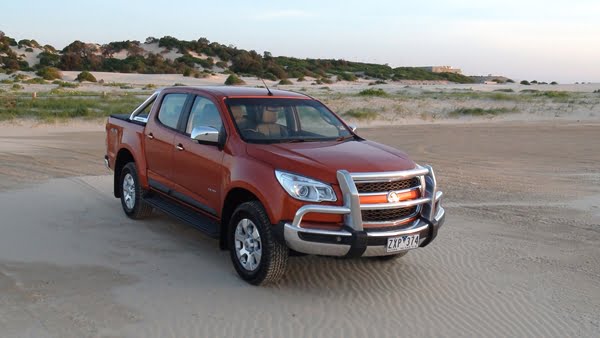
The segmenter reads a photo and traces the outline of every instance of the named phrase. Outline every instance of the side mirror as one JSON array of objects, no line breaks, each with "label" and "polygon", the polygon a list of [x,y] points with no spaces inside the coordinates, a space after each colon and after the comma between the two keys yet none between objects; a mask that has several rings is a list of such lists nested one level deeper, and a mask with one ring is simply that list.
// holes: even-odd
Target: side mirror
[{"label": "side mirror", "polygon": [[353,125],[348,125],[348,126],[351,130],[351,131],[355,133],[357,129],[357,126]]},{"label": "side mirror", "polygon": [[199,142],[208,143],[218,143],[220,134],[218,130],[212,127],[202,126],[194,127],[191,133],[191,139],[195,140]]}]

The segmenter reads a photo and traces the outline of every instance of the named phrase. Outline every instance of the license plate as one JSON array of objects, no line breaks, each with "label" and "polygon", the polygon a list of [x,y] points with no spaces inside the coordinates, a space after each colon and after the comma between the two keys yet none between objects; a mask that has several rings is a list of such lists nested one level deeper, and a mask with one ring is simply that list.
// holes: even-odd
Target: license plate
[{"label": "license plate", "polygon": [[386,250],[388,252],[393,252],[407,250],[411,249],[418,248],[419,244],[419,233],[414,235],[408,235],[397,237],[388,238]]}]

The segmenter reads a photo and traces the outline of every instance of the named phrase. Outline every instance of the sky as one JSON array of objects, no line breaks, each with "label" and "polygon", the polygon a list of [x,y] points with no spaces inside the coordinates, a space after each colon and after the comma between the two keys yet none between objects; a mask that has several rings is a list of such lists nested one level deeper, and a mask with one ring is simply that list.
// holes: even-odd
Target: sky
[{"label": "sky", "polygon": [[329,1],[325,0],[281,1],[254,0],[200,1],[105,0],[101,1],[43,0],[13,1],[0,1],[0,30],[17,40],[26,38],[61,48],[75,40],[99,43],[127,40],[144,41],[148,36],[161,37],[167,35],[186,40],[194,40],[202,37],[221,43],[259,52],[270,51],[274,56],[281,55],[303,58],[330,58],[387,64],[393,67],[412,66],[449,65],[462,69],[466,75],[503,75],[519,80],[558,81],[562,83],[583,82],[600,82],[600,0],[545,1],[531,0],[470,0],[436,1],[428,0],[396,1],[361,0]]}]

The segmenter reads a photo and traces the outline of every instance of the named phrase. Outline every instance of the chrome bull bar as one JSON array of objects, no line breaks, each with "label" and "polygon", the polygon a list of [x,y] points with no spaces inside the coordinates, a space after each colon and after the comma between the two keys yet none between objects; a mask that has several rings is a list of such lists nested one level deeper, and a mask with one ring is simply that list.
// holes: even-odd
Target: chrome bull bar
[{"label": "chrome bull bar", "polygon": [[[425,231],[433,224],[441,226],[445,216],[444,210],[439,203],[443,195],[441,191],[438,191],[435,175],[431,166],[419,166],[414,169],[405,171],[370,173],[350,173],[346,170],[338,170],[337,176],[344,202],[343,206],[305,205],[298,209],[292,222],[284,224],[284,237],[289,247],[297,251],[312,254],[318,254],[338,256],[342,256],[349,252],[352,245],[344,243],[344,239],[360,233],[368,237],[400,236]],[[421,198],[413,200],[394,203],[389,203],[378,205],[366,204],[360,205],[360,196],[355,183],[379,182],[387,180],[391,181],[408,179],[419,176],[421,180]],[[422,205],[420,213],[424,220],[418,219],[409,226],[399,230],[369,232],[364,230],[361,211],[370,209],[401,208],[415,205]],[[344,228],[339,230],[310,229],[301,227],[303,217],[310,213],[339,214],[344,216]],[[306,241],[301,238],[305,234],[312,235],[335,236],[340,244],[320,243]],[[385,255],[385,248],[371,248],[364,255]]]}]

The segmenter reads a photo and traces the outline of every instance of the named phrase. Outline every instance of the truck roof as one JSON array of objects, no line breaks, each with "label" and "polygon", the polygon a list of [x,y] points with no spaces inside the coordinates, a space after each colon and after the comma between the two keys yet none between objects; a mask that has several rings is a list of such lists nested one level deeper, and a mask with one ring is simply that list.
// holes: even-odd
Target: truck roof
[{"label": "truck roof", "polygon": [[219,97],[294,97],[306,99],[310,99],[311,97],[300,93],[284,90],[270,89],[272,96],[268,95],[268,91],[264,88],[248,87],[220,86],[178,86],[174,87],[165,87],[160,90],[171,89],[179,89],[189,91],[189,90],[196,91],[199,93],[207,93]]}]

